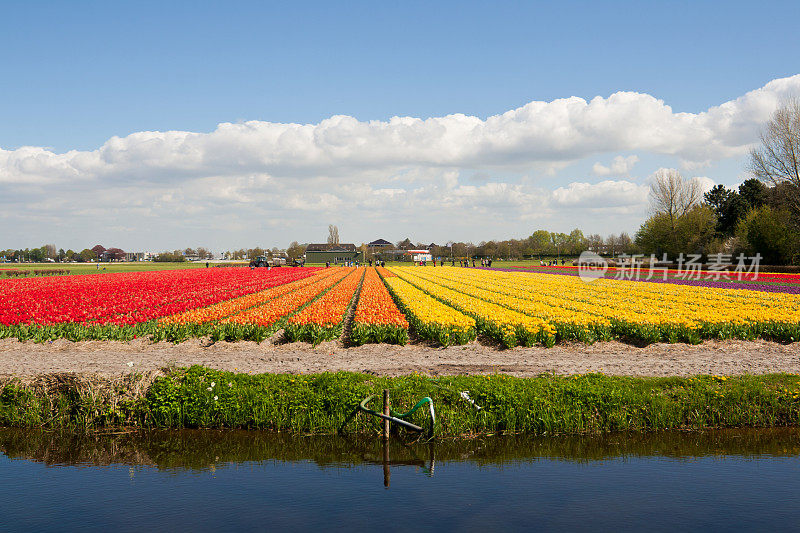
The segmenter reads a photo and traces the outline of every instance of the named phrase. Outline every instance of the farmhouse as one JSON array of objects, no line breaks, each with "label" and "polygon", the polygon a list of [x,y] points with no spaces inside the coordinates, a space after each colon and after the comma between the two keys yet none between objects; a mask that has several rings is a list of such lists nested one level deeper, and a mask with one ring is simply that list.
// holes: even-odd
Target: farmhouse
[{"label": "farmhouse", "polygon": [[384,239],[378,239],[367,244],[370,249],[385,249],[393,247],[392,243]]},{"label": "farmhouse", "polygon": [[355,244],[349,243],[341,243],[337,244],[309,244],[306,249],[306,263],[324,263],[329,262],[333,264],[351,261],[359,261],[363,260],[362,254],[357,248]]}]

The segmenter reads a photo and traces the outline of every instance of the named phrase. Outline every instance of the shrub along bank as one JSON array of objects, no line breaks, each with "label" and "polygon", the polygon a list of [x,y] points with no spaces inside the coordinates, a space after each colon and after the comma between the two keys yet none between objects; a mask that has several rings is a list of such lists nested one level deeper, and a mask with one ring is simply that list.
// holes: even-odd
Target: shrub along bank
[{"label": "shrub along bank", "polygon": [[[25,384],[16,379],[0,383],[0,426],[35,427],[78,427],[133,426],[155,428],[239,428],[326,434],[379,432],[379,421],[362,413],[351,418],[354,409],[363,398],[390,388],[393,408],[404,412],[426,395],[433,399],[437,416],[436,436],[453,436],[484,433],[562,434],[628,430],[641,431],[672,428],[800,426],[800,375],[782,374],[732,377],[712,376],[653,378],[616,377],[597,374],[519,378],[497,375],[440,377],[435,379],[420,375],[381,377],[345,372],[301,375],[277,374],[250,375],[224,372],[196,366],[153,379],[133,374],[116,380],[94,380],[73,375],[49,375]],[[409,420],[423,426],[428,424],[428,412],[421,408]],[[476,410],[464,397],[462,391],[482,409]]]}]

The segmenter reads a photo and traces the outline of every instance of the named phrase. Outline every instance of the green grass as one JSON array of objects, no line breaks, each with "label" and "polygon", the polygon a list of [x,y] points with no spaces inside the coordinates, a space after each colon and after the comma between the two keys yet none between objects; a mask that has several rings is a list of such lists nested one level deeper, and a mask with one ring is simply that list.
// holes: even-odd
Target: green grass
[{"label": "green grass", "polygon": [[[156,271],[201,268],[206,268],[205,262],[147,262],[96,263],[0,263],[0,279],[7,279],[3,274],[3,269],[30,271],[32,276],[34,270],[69,270],[70,275],[134,272]],[[247,262],[242,262],[240,266],[246,266]],[[215,263],[211,263],[212,268]]]},{"label": "green grass", "polygon": [[384,343],[404,345],[408,342],[408,329],[399,326],[379,324],[354,323],[350,335],[350,342],[354,345],[358,346],[371,343]]},{"label": "green grass", "polygon": [[[623,430],[642,431],[679,428],[797,426],[800,422],[800,375],[783,374],[731,377],[710,376],[655,378],[614,377],[598,374],[517,378],[500,375],[443,377],[434,379],[416,374],[392,378],[345,372],[301,375],[275,374],[252,375],[223,372],[197,366],[178,370],[143,387],[141,378],[87,384],[76,379],[50,388],[13,381],[4,385],[0,394],[0,426],[39,427],[71,427],[138,426],[156,428],[240,428],[322,434],[378,432],[381,423],[363,413],[351,418],[354,409],[364,397],[390,388],[393,409],[404,412],[425,395],[433,399],[437,415],[436,436],[495,433],[550,434],[574,434]],[[427,414],[420,409],[410,421],[426,426]],[[460,396],[464,390],[482,409],[477,411]]]}]

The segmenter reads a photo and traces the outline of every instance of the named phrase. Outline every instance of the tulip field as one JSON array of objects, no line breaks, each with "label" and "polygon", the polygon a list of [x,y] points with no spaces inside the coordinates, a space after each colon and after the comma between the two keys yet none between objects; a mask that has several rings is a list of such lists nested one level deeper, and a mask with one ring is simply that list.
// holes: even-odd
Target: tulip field
[{"label": "tulip field", "polygon": [[705,339],[765,339],[791,343],[800,339],[800,294],[745,288],[727,288],[605,279],[588,283],[576,277],[548,273],[469,268],[404,266],[384,268],[241,268],[180,270],[0,280],[0,336],[40,342],[62,338],[73,340],[128,340],[138,337],[176,342],[193,337],[209,337],[212,341],[263,340],[282,329],[286,340],[316,343],[341,338],[353,345],[385,342],[405,345],[410,335],[441,345],[464,344],[477,338],[507,347],[618,339],[629,343],[676,342],[698,343]]},{"label": "tulip field", "polygon": [[[572,340],[587,342],[615,339],[640,343],[665,342],[682,342],[697,343],[705,339],[739,338],[744,339],[764,338],[785,342],[794,342],[800,339],[800,295],[743,289],[697,287],[675,284],[603,279],[588,283],[574,276],[461,268],[418,268],[401,267],[389,269],[404,284],[420,290],[423,295],[428,296],[474,319],[477,330],[507,347],[538,344],[550,346],[557,342]],[[426,320],[432,324],[443,319],[431,317]]]}]

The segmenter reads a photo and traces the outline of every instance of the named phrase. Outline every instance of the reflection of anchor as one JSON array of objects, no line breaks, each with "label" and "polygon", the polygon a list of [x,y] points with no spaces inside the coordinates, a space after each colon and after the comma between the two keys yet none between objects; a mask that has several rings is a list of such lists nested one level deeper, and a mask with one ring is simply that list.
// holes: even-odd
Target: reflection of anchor
[{"label": "reflection of anchor", "polygon": [[428,477],[433,477],[435,466],[435,444],[432,442],[429,443],[429,466],[427,466],[424,460],[419,459],[412,447],[405,446],[415,458],[411,461],[405,460],[391,460],[389,452],[389,443],[388,439],[383,439],[383,473],[384,487],[389,488],[391,475],[390,466],[416,466]]},{"label": "reflection of anchor", "polygon": [[423,474],[429,477],[433,477],[434,473],[435,465],[435,446],[433,442],[429,442],[429,464],[430,465],[426,466],[425,460],[419,459],[413,448],[407,447],[407,448],[415,458],[420,463],[419,467]]}]

